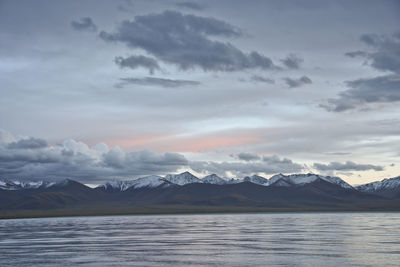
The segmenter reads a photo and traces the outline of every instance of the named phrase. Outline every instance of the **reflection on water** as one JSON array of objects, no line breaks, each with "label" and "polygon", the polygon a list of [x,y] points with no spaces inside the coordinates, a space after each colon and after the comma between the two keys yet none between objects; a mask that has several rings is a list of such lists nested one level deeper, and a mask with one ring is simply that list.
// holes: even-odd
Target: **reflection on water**
[{"label": "reflection on water", "polygon": [[400,266],[400,213],[272,213],[268,214],[159,215],[143,216],[84,217],[5,220],[0,221],[0,266],[33,266],[58,265],[67,266],[71,265],[112,266],[130,265],[141,266],[180,266],[184,265],[203,266],[370,266]]}]

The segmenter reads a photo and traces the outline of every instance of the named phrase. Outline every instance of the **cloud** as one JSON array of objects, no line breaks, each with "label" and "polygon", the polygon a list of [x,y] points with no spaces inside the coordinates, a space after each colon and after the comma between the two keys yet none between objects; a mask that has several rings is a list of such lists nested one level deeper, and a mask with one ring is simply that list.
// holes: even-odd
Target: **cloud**
[{"label": "cloud", "polygon": [[179,80],[162,78],[150,77],[146,77],[144,78],[120,78],[121,82],[116,84],[117,89],[118,88],[122,88],[127,85],[134,84],[134,85],[153,86],[160,86],[170,88],[175,88],[185,86],[196,86],[200,84],[201,83],[197,81],[185,80]]},{"label": "cloud", "polygon": [[353,80],[346,83],[350,89],[340,92],[337,98],[328,99],[327,103],[319,105],[329,111],[338,112],[354,109],[369,103],[387,103],[400,101],[400,75],[386,75],[372,78]]},{"label": "cloud", "polygon": [[328,152],[325,154],[332,155],[337,155],[341,156],[346,155],[350,155],[353,153],[349,152]]},{"label": "cloud", "polygon": [[238,159],[246,161],[251,161],[260,160],[260,156],[259,156],[256,154],[243,152],[241,153],[240,153],[236,155],[233,156],[236,157]]},{"label": "cloud", "polygon": [[43,148],[47,146],[47,142],[45,140],[31,137],[27,139],[22,139],[15,142],[9,143],[7,147],[11,149],[34,149]]},{"label": "cloud", "polygon": [[160,70],[160,67],[155,59],[148,57],[140,55],[138,56],[130,56],[126,58],[120,57],[120,56],[115,58],[115,63],[122,68],[128,68],[135,69],[139,67],[142,67],[148,69],[149,73],[153,74],[155,70]]},{"label": "cloud", "polygon": [[301,172],[304,168],[304,166],[293,162],[292,160],[284,158],[282,159],[277,156],[272,156],[268,157],[264,157],[262,161],[250,162],[242,163],[244,162],[226,162],[194,161],[189,163],[189,165],[194,171],[207,174],[210,173],[215,173],[219,175],[226,176],[231,173],[237,176],[251,175],[257,173],[273,174],[281,172],[284,173],[290,173]]},{"label": "cloud", "polygon": [[181,70],[186,70],[199,68],[205,71],[235,71],[256,68],[266,70],[276,68],[271,59],[255,51],[248,53],[242,51],[230,43],[214,40],[209,37],[238,37],[242,36],[241,30],[223,21],[209,17],[203,17],[192,15],[185,15],[179,12],[173,11],[165,11],[162,13],[137,16],[132,21],[124,20],[118,27],[115,32],[110,33],[103,31],[99,35],[103,40],[111,42],[122,43],[133,49],[140,48],[164,63],[175,65]]},{"label": "cloud", "polygon": [[286,58],[281,60],[281,61],[287,68],[292,69],[299,69],[300,67],[300,66],[304,60],[296,55],[294,54],[289,54]]},{"label": "cloud", "polygon": [[316,169],[320,171],[367,171],[365,170],[384,171],[384,167],[376,165],[366,164],[358,164],[354,162],[350,161],[346,161],[345,163],[335,162],[331,162],[328,164],[314,163],[313,166]]},{"label": "cloud", "polygon": [[370,78],[359,79],[345,82],[349,89],[339,93],[337,98],[332,98],[328,100],[320,106],[328,111],[339,112],[358,108],[371,103],[391,103],[400,101],[400,36],[396,33],[390,36],[371,34],[365,34],[361,36],[360,40],[370,48],[372,48],[372,51],[362,51],[360,50],[346,53],[346,55],[353,58],[357,57],[361,57],[366,60],[365,64],[368,64],[377,70],[392,73]]},{"label": "cloud", "polygon": [[16,142],[16,138],[10,133],[9,132],[2,129],[0,129],[0,144],[8,144],[6,143]]},{"label": "cloud", "polygon": [[368,56],[368,53],[363,51],[357,50],[359,51],[348,52],[344,54],[347,56],[353,58],[360,57],[364,57]]},{"label": "cloud", "polygon": [[179,2],[175,4],[177,7],[190,9],[199,11],[204,10],[204,6],[194,2]]},{"label": "cloud", "polygon": [[251,81],[256,82],[266,83],[270,84],[274,84],[275,82],[275,80],[269,78],[265,78],[261,76],[257,75],[253,75],[250,79]]},{"label": "cloud", "polygon": [[371,51],[358,51],[350,52],[346,53],[347,56],[354,57],[363,57],[368,61],[370,66],[378,70],[383,71],[390,71],[400,75],[400,37],[398,33],[395,33],[390,36],[373,34],[365,34],[360,37],[360,40],[370,48],[373,50]]},{"label": "cloud", "polygon": [[[85,143],[70,139],[56,145],[39,146],[25,145],[14,146],[15,141],[10,142],[0,141],[0,178],[30,180],[44,179],[49,180],[58,180],[68,178],[76,179],[86,183],[98,183],[115,178],[133,178],[152,174],[161,175],[189,168],[200,173],[215,173],[223,175],[233,174],[238,175],[247,175],[257,173],[266,173],[270,174],[280,172],[289,173],[302,171],[304,166],[293,162],[292,160],[274,155],[261,157],[250,153],[238,153],[236,157],[247,162],[220,162],[190,161],[182,154],[170,152],[162,153],[157,153],[147,150],[127,152],[118,147],[110,148],[105,143],[100,143],[94,146],[89,146]],[[22,140],[36,141],[40,139],[30,137],[21,139],[14,137],[17,143]]]},{"label": "cloud", "polygon": [[31,144],[42,139],[29,138],[10,143],[0,142],[0,178],[12,178],[29,180],[34,179],[59,180],[66,178],[70,178],[77,179],[83,182],[97,182],[106,180],[112,177],[134,177],[153,174],[162,174],[170,172],[174,172],[183,167],[188,165],[188,160],[181,154],[168,152],[160,154],[146,150],[129,152],[124,151],[118,147],[110,148],[103,143],[91,147],[84,143],[73,140],[67,140],[60,144],[51,146],[44,146],[43,140],[39,142],[41,146]]},{"label": "cloud", "polygon": [[[103,164],[108,167],[121,170],[127,170],[131,175],[133,171],[139,174],[145,175],[151,173],[167,172],[172,169],[175,170],[180,167],[184,166],[188,164],[188,162],[183,155],[177,153],[173,153],[169,152],[162,154],[158,154],[147,150],[131,152],[125,152],[119,148],[114,148],[103,155]],[[134,169],[131,167],[134,166]]]},{"label": "cloud", "polygon": [[121,4],[118,5],[117,9],[120,11],[124,12],[128,12],[130,13],[135,11],[135,6],[133,2],[133,0],[123,0]]},{"label": "cloud", "polygon": [[311,84],[312,82],[312,81],[309,77],[305,76],[303,76],[297,79],[289,78],[290,77],[283,78],[283,79],[289,87],[290,88],[295,88],[300,87],[306,84]]},{"label": "cloud", "polygon": [[89,17],[84,17],[77,21],[72,21],[71,24],[72,28],[79,31],[88,31],[95,32],[97,31],[97,27],[94,23],[92,19]]},{"label": "cloud", "polygon": [[262,159],[262,161],[270,164],[287,164],[289,166],[297,166],[295,167],[301,166],[297,164],[293,165],[293,164],[292,160],[286,158],[280,159],[277,155],[273,155],[271,156],[264,156]]}]

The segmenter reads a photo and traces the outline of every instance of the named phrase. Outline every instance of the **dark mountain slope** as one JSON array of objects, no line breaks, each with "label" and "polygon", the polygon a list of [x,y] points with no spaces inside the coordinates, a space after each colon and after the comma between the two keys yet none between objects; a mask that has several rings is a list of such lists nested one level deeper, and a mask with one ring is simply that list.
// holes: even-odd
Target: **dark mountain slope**
[{"label": "dark mountain slope", "polygon": [[105,214],[141,212],[153,211],[158,213],[180,211],[215,211],[276,210],[380,210],[388,209],[395,210],[400,209],[399,201],[390,200],[383,197],[358,191],[352,188],[345,188],[318,178],[313,182],[303,185],[279,186],[264,186],[248,182],[221,185],[202,183],[193,183],[180,186],[171,184],[155,187],[129,188],[125,191],[103,190],[98,188],[92,189],[78,182],[69,180],[47,187],[42,187],[34,189],[14,190],[0,190],[1,210],[3,214],[11,212],[9,216],[17,216],[32,211],[46,211],[45,214],[52,214],[52,210],[58,214],[63,214],[63,210],[70,214]]},{"label": "dark mountain slope", "polygon": [[35,189],[15,190],[11,191],[3,190],[0,191],[0,198],[2,201],[0,208],[7,209],[44,209],[59,208],[84,204],[92,202],[101,201],[105,200],[106,195],[96,191],[78,182],[71,180],[66,180],[47,188],[42,187]]},{"label": "dark mountain slope", "polygon": [[288,206],[320,205],[327,206],[341,206],[356,203],[364,203],[366,200],[371,201],[382,200],[381,197],[371,195],[359,192],[353,189],[346,189],[337,185],[321,180],[302,186],[286,187],[267,187],[248,182],[233,184],[220,185],[208,184],[190,184],[168,188],[162,188],[126,191],[122,194],[124,198],[135,204],[179,205],[218,205],[222,206],[227,205],[254,206],[275,206],[279,207]]}]

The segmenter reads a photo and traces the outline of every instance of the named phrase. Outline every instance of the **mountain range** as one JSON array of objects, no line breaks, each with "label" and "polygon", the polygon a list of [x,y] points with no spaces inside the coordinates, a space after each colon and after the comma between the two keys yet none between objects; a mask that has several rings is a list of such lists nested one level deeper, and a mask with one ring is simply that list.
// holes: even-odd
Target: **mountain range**
[{"label": "mountain range", "polygon": [[232,179],[222,178],[214,174],[199,178],[188,172],[178,174],[169,174],[165,176],[149,176],[127,181],[110,181],[95,188],[91,188],[76,181],[68,179],[58,182],[35,181],[31,182],[0,180],[0,218],[47,216],[113,214],[183,212],[264,211],[305,210],[400,210],[400,177],[392,178],[353,187],[338,177],[325,176],[314,174],[295,174],[289,175],[277,174],[268,179],[258,175],[248,176],[241,179]]}]

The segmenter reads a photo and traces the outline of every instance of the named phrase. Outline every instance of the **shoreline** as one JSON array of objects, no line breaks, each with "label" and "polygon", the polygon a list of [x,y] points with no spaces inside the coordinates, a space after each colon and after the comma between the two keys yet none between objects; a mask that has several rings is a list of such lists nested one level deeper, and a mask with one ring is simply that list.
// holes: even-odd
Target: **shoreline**
[{"label": "shoreline", "polygon": [[24,219],[45,218],[85,217],[107,216],[152,215],[186,215],[209,214],[232,214],[265,213],[325,213],[336,212],[341,213],[364,212],[400,212],[400,207],[387,208],[377,207],[363,207],[351,208],[337,207],[325,208],[319,207],[313,208],[309,207],[305,208],[267,208],[245,207],[198,207],[186,206],[184,207],[170,207],[166,208],[154,207],[148,207],[129,209],[109,209],[105,210],[95,209],[82,209],[78,208],[74,209],[62,209],[40,210],[10,210],[0,211],[0,220]]}]

